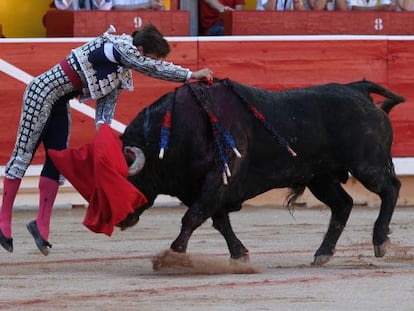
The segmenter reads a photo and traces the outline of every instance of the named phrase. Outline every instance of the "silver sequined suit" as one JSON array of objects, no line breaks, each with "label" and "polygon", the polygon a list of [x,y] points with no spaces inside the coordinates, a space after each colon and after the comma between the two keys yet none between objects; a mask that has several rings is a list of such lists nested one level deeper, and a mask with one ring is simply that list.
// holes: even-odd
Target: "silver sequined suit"
[{"label": "silver sequined suit", "polygon": [[43,130],[48,119],[54,102],[64,95],[74,91],[74,87],[63,72],[59,64],[48,71],[35,78],[30,82],[25,91],[23,97],[23,101],[22,112],[18,131],[15,146],[10,159],[5,169],[6,177],[14,179],[23,177],[33,157]]},{"label": "silver sequined suit", "polygon": [[[70,65],[80,78],[82,82],[81,98],[86,99],[90,98],[96,100],[96,110],[95,121],[111,123],[118,97],[122,89],[133,90],[133,85],[131,69],[155,78],[179,82],[185,82],[191,74],[191,70],[164,61],[156,60],[143,56],[132,43],[132,37],[128,35],[112,35],[107,32],[102,35],[73,50],[66,59]],[[14,150],[5,170],[6,177],[14,179],[23,177],[33,157],[41,138],[42,132],[49,118],[53,105],[63,96],[73,93],[75,88],[63,71],[59,64],[48,71],[33,79],[26,89],[23,99],[22,113]],[[104,50],[104,44],[110,45],[119,57],[118,63],[109,58],[105,58],[105,54],[102,52],[103,58],[94,61],[93,56]]]}]

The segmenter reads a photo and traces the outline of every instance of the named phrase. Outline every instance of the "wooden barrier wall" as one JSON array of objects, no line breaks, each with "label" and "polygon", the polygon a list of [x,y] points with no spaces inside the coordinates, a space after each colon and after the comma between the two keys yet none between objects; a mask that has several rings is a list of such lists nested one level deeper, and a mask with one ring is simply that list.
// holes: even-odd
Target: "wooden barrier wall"
[{"label": "wooden barrier wall", "polygon": [[[279,90],[332,82],[345,83],[365,78],[381,84],[406,97],[407,102],[396,107],[391,113],[395,136],[392,155],[400,157],[414,156],[414,137],[413,133],[414,109],[414,72],[414,40],[410,37],[346,37],[336,36],[323,38],[310,36],[296,37],[267,37],[195,38],[169,38],[173,51],[169,60],[192,69],[210,67],[218,78],[230,78],[240,82],[273,90]],[[83,43],[74,39],[68,42],[41,40],[25,42],[3,39],[0,43],[0,59],[15,66],[31,75],[37,75],[48,69],[67,55],[69,50]],[[0,157],[0,165],[5,165],[13,146],[21,109],[21,98],[26,85],[0,70]],[[135,91],[131,92],[123,91],[114,117],[126,125],[139,111],[165,93],[172,90],[181,84],[153,79],[134,72]],[[72,126],[71,147],[77,147],[90,141],[94,135],[94,121],[72,109]],[[44,155],[40,149],[33,163],[41,163]],[[89,102],[90,107],[94,107],[94,102]]]},{"label": "wooden barrier wall", "polygon": [[165,36],[188,36],[190,33],[190,25],[189,27],[190,17],[188,11],[150,11],[144,10],[100,11],[96,10],[88,11],[49,10],[44,17],[43,21],[46,28],[46,37],[93,37],[102,34],[112,23],[120,33],[131,33],[138,28],[145,24],[150,23],[154,24]]},{"label": "wooden barrier wall", "polygon": [[414,35],[414,12],[360,11],[255,11],[229,11],[224,13],[225,35],[337,35],[341,34],[358,35]]},{"label": "wooden barrier wall", "polygon": [[[341,34],[358,35],[414,35],[414,12],[359,11],[347,12],[343,11],[263,11],[245,10],[243,11],[229,11],[224,13],[225,35],[337,35]],[[167,36],[188,36],[190,32],[190,12],[182,10],[152,11],[145,10],[117,11],[73,11],[49,10],[44,17],[44,23],[47,37],[82,37],[97,36],[107,29],[108,25],[113,24],[121,32],[130,33],[137,28],[146,23],[153,23]]]}]

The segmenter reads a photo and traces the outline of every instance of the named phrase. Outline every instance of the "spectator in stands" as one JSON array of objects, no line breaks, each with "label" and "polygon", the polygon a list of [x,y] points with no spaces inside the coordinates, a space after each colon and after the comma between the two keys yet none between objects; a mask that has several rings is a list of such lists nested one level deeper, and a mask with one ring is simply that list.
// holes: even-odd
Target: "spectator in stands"
[{"label": "spectator in stands", "polygon": [[[324,10],[333,10],[334,1],[322,0],[308,0],[309,8],[311,10],[319,10],[317,11]],[[329,8],[328,6],[329,4]]]},{"label": "spectator in stands", "polygon": [[[79,96],[96,100],[96,108],[95,121],[97,130],[103,122],[110,124],[113,118],[116,103],[119,95],[123,89],[133,90],[133,82],[131,69],[152,77],[169,81],[184,82],[190,79],[203,80],[211,80],[213,72],[206,68],[195,72],[163,60],[170,52],[169,44],[154,25],[146,25],[140,31],[136,31],[131,35],[116,35],[109,33],[114,31],[113,27],[102,35],[71,51],[67,57],[48,71],[36,77],[29,83],[23,96],[22,113],[14,150],[6,167],[3,182],[3,195],[0,213],[0,245],[9,252],[13,252],[13,242],[11,237],[12,209],[22,179],[39,145],[43,143],[45,150],[52,149],[61,150],[67,148],[70,124],[68,103],[70,99]],[[33,237],[38,248],[44,255],[48,255],[51,246],[48,241],[51,214],[59,184],[63,179],[47,154],[39,181],[40,198],[37,218],[27,224],[27,228]]]},{"label": "spectator in stands", "polygon": [[224,35],[224,22],[222,17],[222,13],[226,11],[241,10],[243,9],[245,4],[245,0],[199,0],[199,11],[200,23],[199,21],[200,29],[200,34],[203,35],[215,36]]},{"label": "spectator in stands", "polygon": [[[303,10],[305,9],[304,2],[303,0],[257,0],[256,3],[256,9],[259,10],[265,10],[270,11],[275,10],[279,11],[294,10]],[[316,1],[320,1],[318,0],[313,0]],[[327,0],[323,0],[321,1],[325,1]]]},{"label": "spectator in stands", "polygon": [[398,10],[405,11],[414,11],[414,0],[397,0]]},{"label": "spectator in stands", "polygon": [[[347,11],[350,9],[348,3],[348,1],[346,0],[334,0],[334,10],[338,10]],[[329,4],[328,5],[329,7]]]},{"label": "spectator in stands", "polygon": [[107,10],[111,10],[112,6],[112,0],[54,0],[54,4],[57,9],[62,10],[83,10],[81,9],[88,10],[92,9]]},{"label": "spectator in stands", "polygon": [[128,10],[146,9],[155,10],[164,10],[165,8],[164,1],[162,0],[112,0],[113,4],[113,9]]},{"label": "spectator in stands", "polygon": [[303,1],[308,2],[308,8],[311,10],[329,10],[327,11],[337,10],[348,11],[349,9],[348,4],[348,0],[305,0]]},{"label": "spectator in stands", "polygon": [[350,10],[361,10],[359,11],[368,10],[389,11],[396,11],[397,7],[397,5],[390,0],[349,0],[349,4]]},{"label": "spectator in stands", "polygon": [[291,10],[348,10],[346,0],[285,0],[256,0],[256,10],[276,10],[280,11]]}]

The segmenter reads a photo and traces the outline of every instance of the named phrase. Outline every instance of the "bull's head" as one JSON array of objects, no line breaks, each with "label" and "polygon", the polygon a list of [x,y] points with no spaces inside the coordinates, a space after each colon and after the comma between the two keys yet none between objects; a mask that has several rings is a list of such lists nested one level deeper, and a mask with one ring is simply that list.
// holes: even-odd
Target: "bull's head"
[{"label": "bull's head", "polygon": [[141,171],[144,166],[145,162],[145,156],[141,149],[137,147],[133,146],[125,146],[123,150],[124,154],[124,155],[129,166],[128,169],[128,176],[132,176],[135,175]]}]

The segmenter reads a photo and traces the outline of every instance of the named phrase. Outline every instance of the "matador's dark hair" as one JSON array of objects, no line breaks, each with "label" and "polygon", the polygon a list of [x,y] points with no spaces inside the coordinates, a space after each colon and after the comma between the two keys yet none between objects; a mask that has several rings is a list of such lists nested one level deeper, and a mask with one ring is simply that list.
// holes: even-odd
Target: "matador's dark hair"
[{"label": "matador's dark hair", "polygon": [[132,33],[133,40],[133,44],[138,47],[142,45],[144,54],[151,54],[155,55],[160,58],[166,58],[171,50],[169,45],[167,41],[159,30],[155,26],[151,24],[147,24],[141,29]]}]

